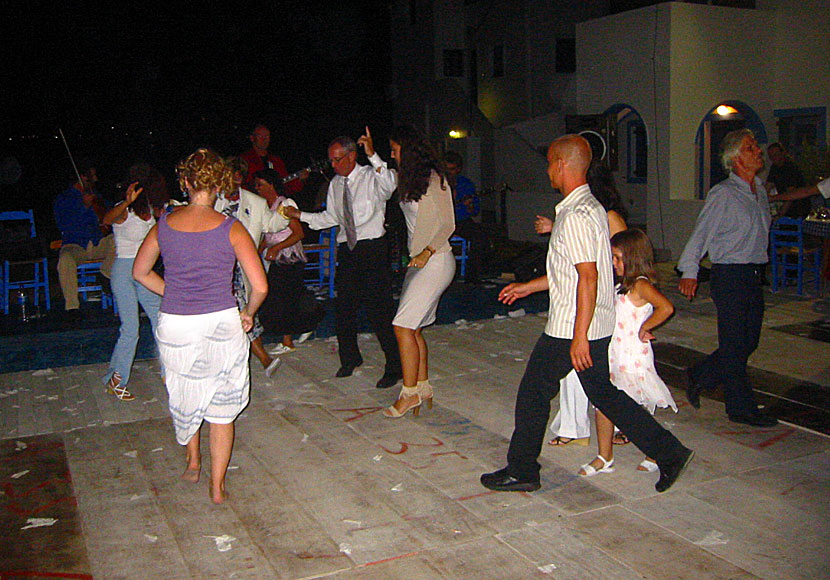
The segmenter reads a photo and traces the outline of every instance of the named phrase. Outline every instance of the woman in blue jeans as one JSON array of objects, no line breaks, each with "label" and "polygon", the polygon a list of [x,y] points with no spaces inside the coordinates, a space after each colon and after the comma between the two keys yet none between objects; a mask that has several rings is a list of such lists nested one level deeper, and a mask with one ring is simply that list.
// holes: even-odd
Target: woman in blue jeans
[{"label": "woman in blue jeans", "polygon": [[112,208],[104,217],[103,222],[108,225],[112,225],[116,250],[116,258],[112,269],[111,284],[121,323],[119,334],[104,381],[108,393],[123,401],[129,401],[135,398],[127,387],[139,337],[139,317],[138,304],[142,306],[150,321],[154,336],[161,298],[134,280],[132,273],[133,263],[137,252],[147,234],[156,222],[147,196],[137,182],[132,182],[128,188],[124,201]]}]

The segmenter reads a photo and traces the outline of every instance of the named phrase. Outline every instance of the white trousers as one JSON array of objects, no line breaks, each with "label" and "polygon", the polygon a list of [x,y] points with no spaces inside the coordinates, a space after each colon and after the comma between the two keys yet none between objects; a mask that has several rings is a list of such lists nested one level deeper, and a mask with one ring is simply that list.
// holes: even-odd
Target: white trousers
[{"label": "white trousers", "polygon": [[550,428],[554,435],[574,439],[589,438],[591,433],[591,426],[589,416],[591,409],[591,405],[585,393],[575,370],[574,369],[560,381],[559,403],[560,407],[551,424]]}]

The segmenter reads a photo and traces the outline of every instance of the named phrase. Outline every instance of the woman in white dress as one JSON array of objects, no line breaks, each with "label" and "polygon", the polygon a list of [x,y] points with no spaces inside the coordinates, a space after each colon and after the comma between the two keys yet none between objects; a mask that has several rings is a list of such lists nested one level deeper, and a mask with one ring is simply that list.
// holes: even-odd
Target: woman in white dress
[{"label": "woman in white dress", "polygon": [[383,411],[386,417],[402,417],[411,408],[416,417],[424,400],[431,409],[433,390],[428,378],[428,350],[421,329],[435,322],[439,299],[451,282],[455,273],[455,260],[449,241],[455,228],[452,194],[439,156],[432,146],[413,126],[398,126],[390,137],[391,156],[398,163],[398,194],[408,230],[408,249],[410,258],[399,305],[393,324],[401,359],[403,379],[403,386],[396,403]]}]

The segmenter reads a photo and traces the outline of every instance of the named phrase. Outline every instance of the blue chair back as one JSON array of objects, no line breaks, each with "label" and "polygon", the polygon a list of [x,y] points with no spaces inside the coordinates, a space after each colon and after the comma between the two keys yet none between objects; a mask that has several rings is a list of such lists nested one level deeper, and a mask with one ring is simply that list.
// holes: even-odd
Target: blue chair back
[{"label": "blue chair back", "polygon": [[770,251],[772,263],[772,291],[777,292],[781,282],[786,280],[786,273],[790,271],[796,274],[798,296],[803,294],[803,275],[805,271],[813,273],[816,292],[820,293],[821,248],[806,248],[804,242],[803,219],[797,218],[780,217],[775,220],[770,230]]}]

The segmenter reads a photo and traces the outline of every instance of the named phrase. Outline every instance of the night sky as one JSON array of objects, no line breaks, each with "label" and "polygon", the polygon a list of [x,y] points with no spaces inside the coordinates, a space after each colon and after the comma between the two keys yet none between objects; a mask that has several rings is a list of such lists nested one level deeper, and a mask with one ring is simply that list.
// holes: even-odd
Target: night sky
[{"label": "night sky", "polygon": [[332,137],[344,133],[357,137],[366,122],[384,134],[390,125],[392,104],[384,95],[390,78],[388,9],[386,1],[366,0],[361,2],[249,3],[197,4],[186,10],[178,5],[151,9],[123,3],[8,2],[2,9],[4,56],[2,71],[0,157],[14,156],[23,165],[23,177],[16,185],[3,184],[2,209],[25,209],[32,204],[14,202],[22,195],[51,198],[66,185],[72,169],[61,141],[53,137],[62,127],[74,155],[95,158],[104,185],[120,180],[128,166],[136,160],[147,160],[172,175],[172,165],[198,146],[210,146],[227,155],[250,148],[247,133],[255,122],[264,122],[272,129],[272,150],[283,157],[290,171],[308,164],[310,157],[325,158],[325,147]]}]

